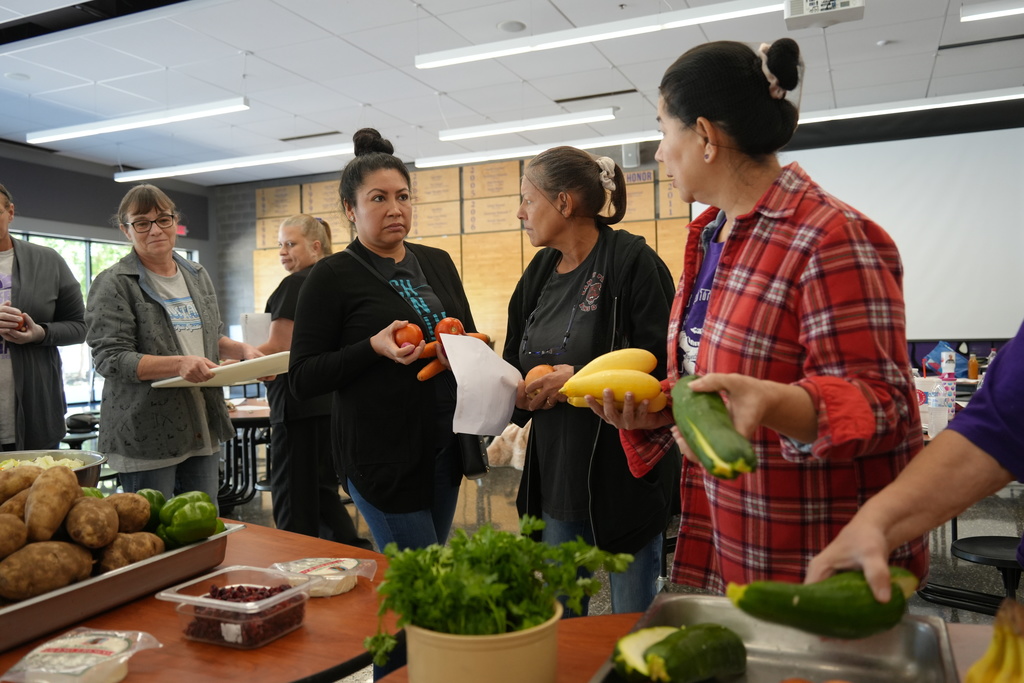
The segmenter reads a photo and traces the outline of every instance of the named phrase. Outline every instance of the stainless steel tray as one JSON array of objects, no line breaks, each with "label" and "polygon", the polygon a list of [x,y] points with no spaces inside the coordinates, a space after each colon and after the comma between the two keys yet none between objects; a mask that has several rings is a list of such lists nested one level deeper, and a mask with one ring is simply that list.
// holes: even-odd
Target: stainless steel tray
[{"label": "stainless steel tray", "polygon": [[[748,666],[745,675],[730,680],[730,683],[777,683],[784,678],[798,676],[817,681],[839,678],[858,683],[884,681],[888,683],[959,683],[945,622],[938,618],[908,615],[893,630],[860,640],[827,639],[787,627],[762,621],[748,615],[732,605],[726,597],[695,595],[659,594],[632,630],[662,625],[676,626],[703,623],[715,623],[728,627],[739,635],[747,648]],[[622,683],[609,658],[589,683]]]},{"label": "stainless steel tray", "polygon": [[41,595],[0,608],[0,653],[50,632],[75,623],[101,612],[136,599],[211,569],[222,562],[226,551],[227,535],[244,528],[243,524],[227,524],[226,530],[207,539]]}]

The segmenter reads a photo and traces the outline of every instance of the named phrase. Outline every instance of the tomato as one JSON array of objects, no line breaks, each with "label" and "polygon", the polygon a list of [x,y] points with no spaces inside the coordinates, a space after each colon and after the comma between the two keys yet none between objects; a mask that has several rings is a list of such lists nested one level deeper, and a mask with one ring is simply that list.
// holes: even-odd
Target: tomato
[{"label": "tomato", "polygon": [[400,347],[410,344],[416,346],[425,339],[420,326],[409,322],[405,327],[398,329],[394,332],[394,341]]},{"label": "tomato", "polygon": [[[526,387],[528,386],[534,381],[554,371],[554,369],[551,365],[545,364],[541,364],[528,371],[524,379]],[[539,393],[539,389],[529,393],[527,397],[534,398]]]},{"label": "tomato", "polygon": [[23,313],[21,316],[21,323],[17,329],[17,331],[22,332],[27,331],[27,316]]},{"label": "tomato", "polygon": [[436,340],[441,343],[440,334],[465,335],[465,330],[463,324],[456,318],[450,317],[446,317],[439,322],[435,328],[434,332]]}]

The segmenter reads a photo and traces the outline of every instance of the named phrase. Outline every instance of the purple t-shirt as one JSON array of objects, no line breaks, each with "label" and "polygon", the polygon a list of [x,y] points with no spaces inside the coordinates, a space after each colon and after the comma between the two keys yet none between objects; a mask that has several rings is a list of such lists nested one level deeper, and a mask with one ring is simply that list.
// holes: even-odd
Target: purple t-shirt
[{"label": "purple t-shirt", "polygon": [[687,375],[694,375],[696,359],[703,331],[711,289],[724,244],[716,241],[726,218],[724,212],[720,212],[712,227],[714,231],[711,241],[691,291],[690,297],[685,310],[681,332],[678,337],[680,365]]},{"label": "purple t-shirt", "polygon": [[[996,460],[1020,481],[1024,481],[1024,430],[1019,429],[1020,418],[1024,410],[1024,324],[1015,335],[999,352],[988,368],[982,386],[972,397],[966,408],[957,414],[947,427],[959,433]],[[1024,546],[1018,549],[1017,560],[1024,566]]]}]

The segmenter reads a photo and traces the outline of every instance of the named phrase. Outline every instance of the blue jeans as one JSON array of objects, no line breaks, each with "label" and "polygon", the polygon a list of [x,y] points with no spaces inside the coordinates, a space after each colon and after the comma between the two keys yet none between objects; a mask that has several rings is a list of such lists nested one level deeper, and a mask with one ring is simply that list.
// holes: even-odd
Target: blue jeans
[{"label": "blue jeans", "polygon": [[144,488],[158,489],[169,499],[174,495],[189,491],[203,491],[210,495],[212,501],[218,508],[219,478],[219,453],[206,456],[193,456],[176,465],[152,470],[133,472],[119,472],[118,477],[124,492],[135,492]]},{"label": "blue jeans", "polygon": [[[609,573],[612,613],[642,612],[646,610],[656,595],[656,584],[660,571],[661,552],[663,541],[663,534],[658,534],[642,548],[633,554],[635,558],[625,573]],[[589,521],[565,522],[543,514],[546,525],[542,533],[542,541],[554,545],[573,540],[579,535],[588,543],[594,545],[593,531]],[[584,616],[588,614],[589,599],[584,597],[582,615],[570,614],[570,616]],[[590,573],[581,568],[577,575],[581,577],[589,577]]]},{"label": "blue jeans", "polygon": [[458,452],[459,445],[457,439],[452,439],[450,445],[437,451],[433,487],[433,505],[429,508],[407,513],[390,513],[382,511],[364,499],[351,479],[347,483],[348,492],[370,529],[377,547],[382,551],[389,542],[396,542],[400,549],[425,547],[434,543],[445,544],[455,515],[461,483],[451,484],[456,466],[461,467]]}]

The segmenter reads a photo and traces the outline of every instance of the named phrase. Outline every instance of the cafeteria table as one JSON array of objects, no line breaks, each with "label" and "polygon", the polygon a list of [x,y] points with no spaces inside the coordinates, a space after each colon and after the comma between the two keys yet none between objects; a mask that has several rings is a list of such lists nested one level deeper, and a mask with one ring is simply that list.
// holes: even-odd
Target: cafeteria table
[{"label": "cafeteria table", "polygon": [[[0,654],[0,673],[6,671],[36,646],[77,626],[101,629],[146,631],[162,642],[162,648],[140,651],[131,658],[125,683],[219,683],[225,680],[244,680],[248,683],[284,683],[292,681],[307,683],[331,683],[369,665],[370,659],[363,646],[363,639],[377,630],[377,586],[381,582],[386,565],[384,556],[371,551],[248,523],[245,528],[228,535],[225,556],[221,566],[239,565],[267,567],[273,563],[311,557],[345,557],[376,560],[377,569],[373,582],[360,578],[353,590],[337,596],[311,599],[307,602],[304,626],[260,648],[245,650],[186,640],[174,604],[149,595],[55,631],[50,634]],[[393,631],[393,618],[385,624]]]},{"label": "cafeteria table", "polygon": [[[628,633],[642,615],[638,613],[564,619],[559,623],[556,683],[589,683],[611,654],[618,638]],[[992,627],[983,625],[946,623],[958,672],[962,680],[971,664],[981,657],[987,647],[992,634]],[[381,679],[379,683],[408,683],[407,667],[403,667]]]},{"label": "cafeteria table", "polygon": [[258,446],[269,445],[269,440],[266,436],[270,427],[270,416],[269,405],[265,399],[245,399],[233,404],[235,408],[228,413],[236,434],[223,448],[224,464],[218,498],[219,507],[228,514],[236,506],[246,504],[254,498],[258,490]]}]

